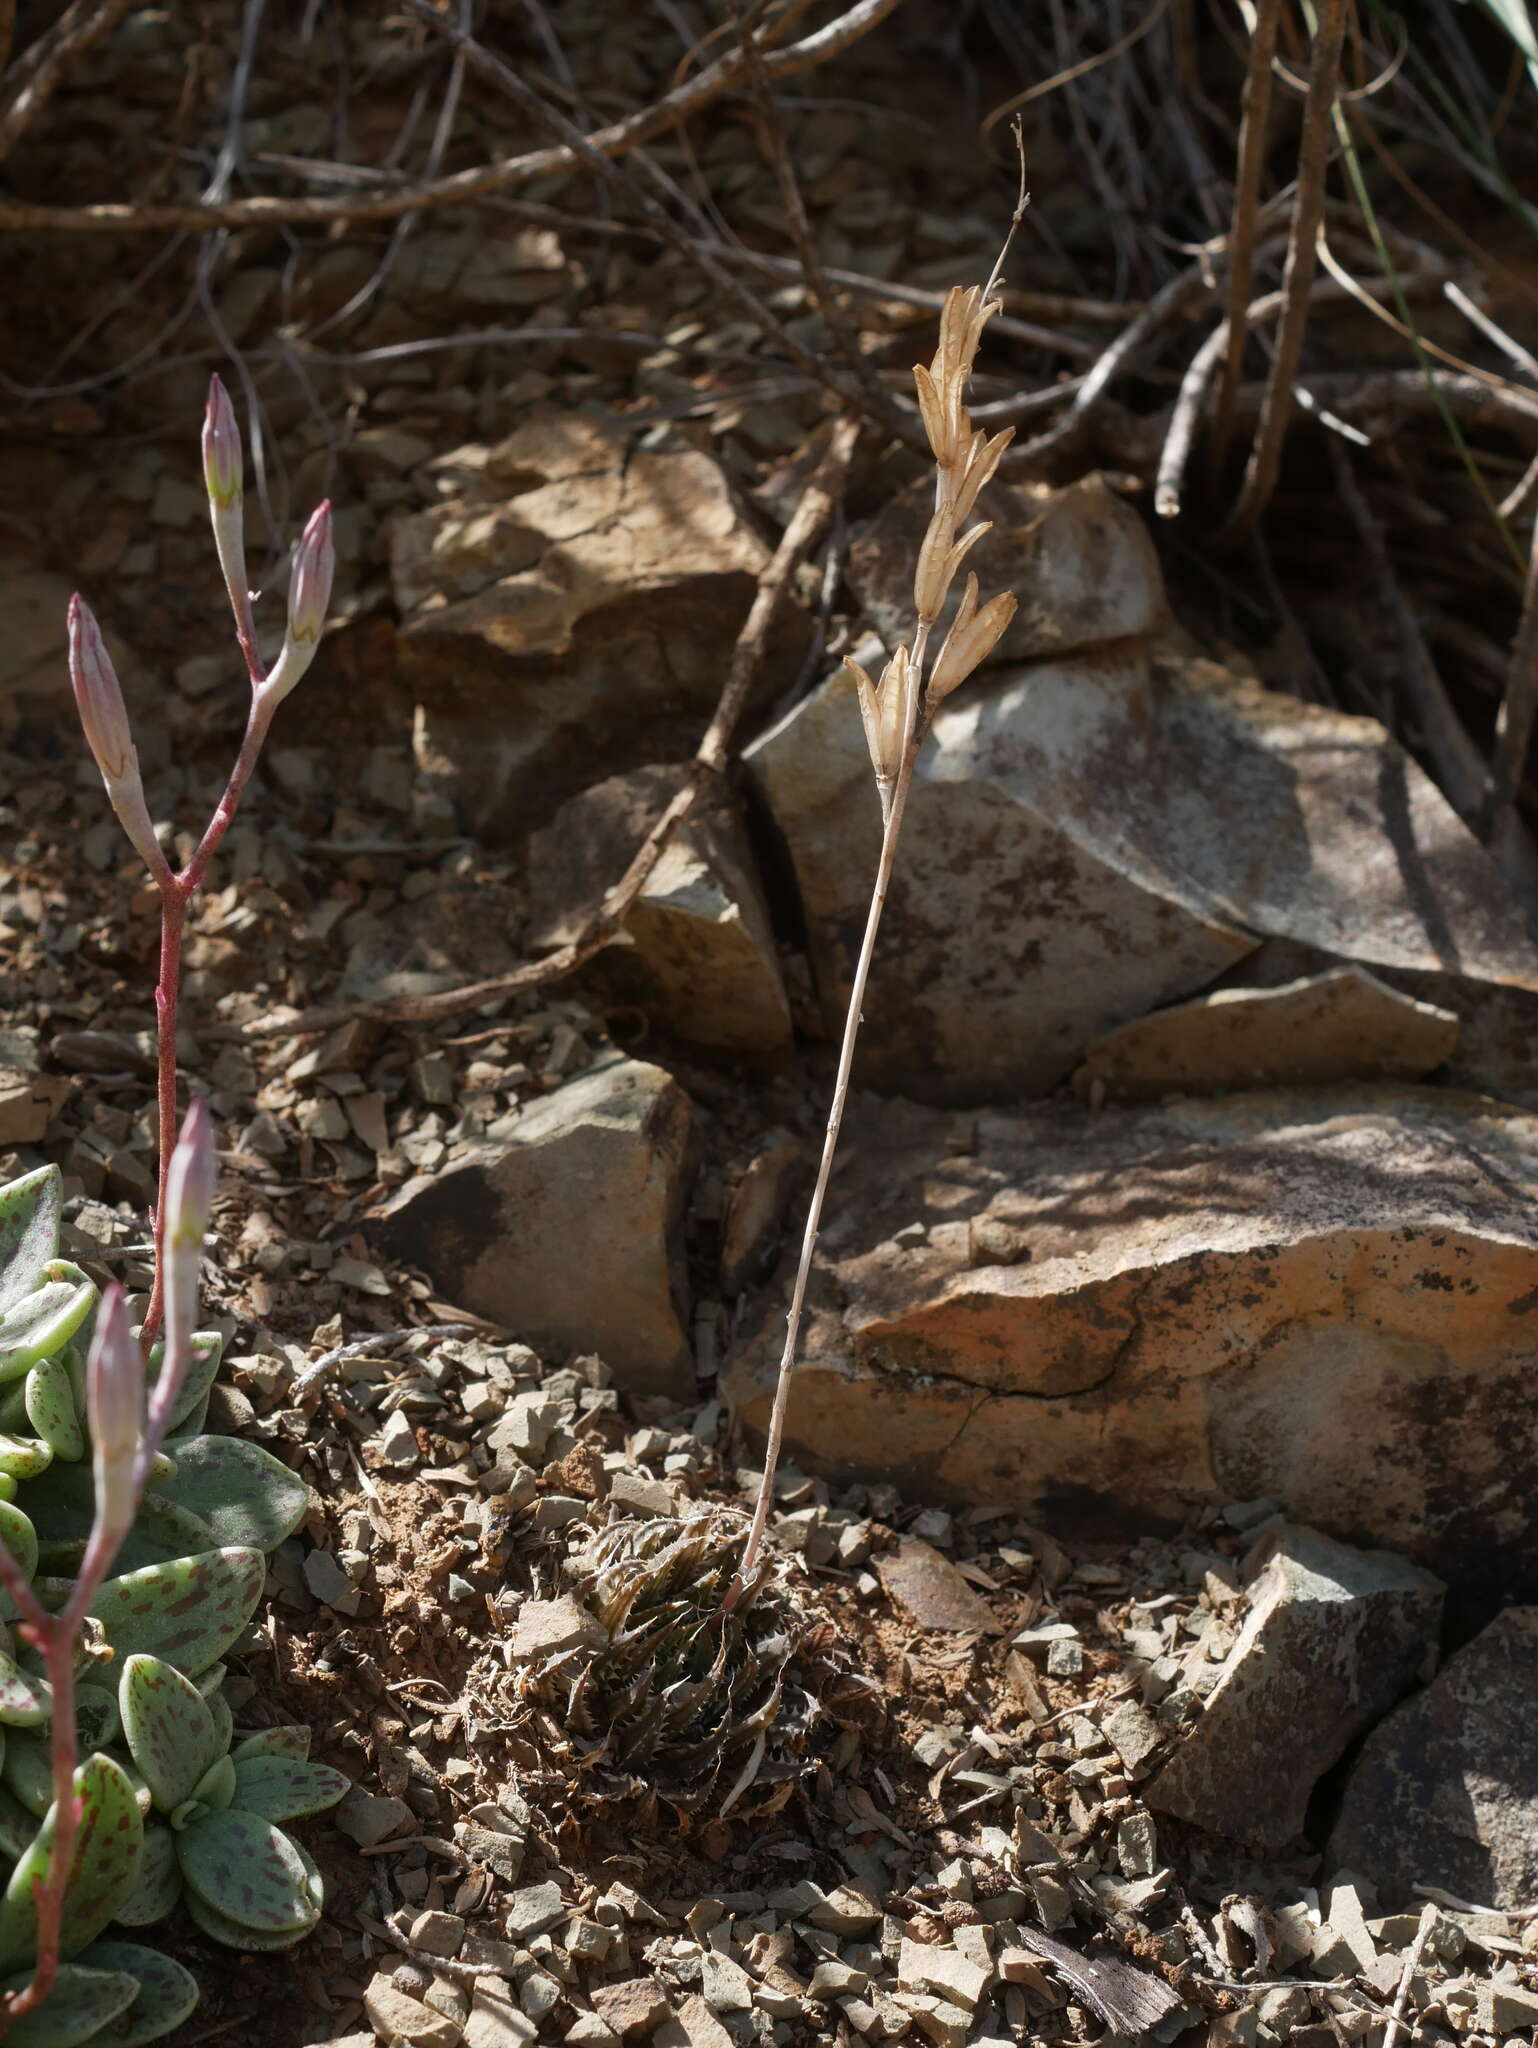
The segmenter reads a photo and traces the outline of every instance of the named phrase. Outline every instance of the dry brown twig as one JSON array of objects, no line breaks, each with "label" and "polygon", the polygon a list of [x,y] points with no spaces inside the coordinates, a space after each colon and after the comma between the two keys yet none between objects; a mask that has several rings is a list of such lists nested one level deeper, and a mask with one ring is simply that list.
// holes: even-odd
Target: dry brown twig
[{"label": "dry brown twig", "polygon": [[[844,406],[871,412],[872,402],[860,380],[793,338],[761,299],[704,249],[703,221],[691,230],[679,224],[661,203],[629,177],[513,69],[433,9],[427,0],[404,0],[409,10],[464,56],[472,68],[562,138],[578,162],[639,209],[661,237],[705,274],[714,287],[732,301],[807,375],[821,384]],[[912,446],[924,445],[918,422],[880,394],[881,404],[874,410],[882,425]],[[665,174],[637,148],[631,151],[650,178],[676,203],[689,204]]]},{"label": "dry brown twig", "polygon": [[760,574],[753,603],[733,650],[721,695],[690,764],[687,779],[653,825],[629,865],[577,936],[556,950],[505,975],[456,989],[373,1004],[353,1004],[310,1011],[283,1022],[259,1022],[245,1028],[248,1038],[316,1033],[363,1016],[396,1023],[426,1023],[568,976],[613,940],[671,841],[710,785],[719,783],[728,766],[730,744],[767,645],[769,632],[801,563],[826,528],[841,497],[859,434],[859,419],[846,414],[834,423],[825,453],[809,481],[773,555]]},{"label": "dry brown twig", "polygon": [[1275,487],[1307,325],[1319,230],[1324,217],[1333,114],[1346,16],[1346,0],[1320,0],[1299,150],[1297,182],[1282,289],[1285,302],[1260,417],[1237,504],[1222,531],[1222,540],[1230,545],[1248,537]]},{"label": "dry brown twig", "polygon": [[[73,0],[73,4],[21,54],[4,78],[9,91],[6,103],[0,110],[0,162],[6,156],[54,94],[70,64],[122,20],[133,0]],[[13,5],[0,9],[0,71],[4,68],[15,18]]]},{"label": "dry brown twig", "polygon": [[[262,196],[213,204],[167,203],[145,206],[124,202],[65,207],[0,198],[0,230],[108,233],[334,223],[362,220],[382,220],[493,195],[578,167],[579,152],[563,144],[486,164],[422,184],[399,187],[367,197],[284,199]],[[677,125],[743,82],[743,61],[735,49],[660,100],[583,139],[605,157],[617,157]],[[855,0],[844,12],[792,45],[765,50],[764,66],[772,80],[790,76],[837,57],[885,19],[901,0]]]},{"label": "dry brown twig", "polygon": [[984,328],[997,309],[997,284],[1027,203],[1022,150],[1020,197],[997,263],[985,287],[951,291],[940,325],[939,346],[930,365],[914,367],[919,407],[936,468],[935,507],[917,557],[914,585],[915,623],[911,641],[899,644],[876,684],[847,656],[843,665],[856,690],[881,805],[882,841],[863,938],[851,983],[832,1098],[793,1286],[764,1453],[764,1468],[742,1557],[725,1603],[729,1609],[750,1581],[766,1529],[796,1360],[805,1297],[841,1130],[868,980],[920,747],[939,704],[985,661],[1014,616],[1017,599],[1006,591],[979,605],[979,579],[971,573],[941,651],[926,672],[929,642],[944,611],[954,579],[970,548],[988,531],[991,521],[965,525],[1014,434],[1009,426],[990,437],[974,427],[965,404],[967,391]]}]

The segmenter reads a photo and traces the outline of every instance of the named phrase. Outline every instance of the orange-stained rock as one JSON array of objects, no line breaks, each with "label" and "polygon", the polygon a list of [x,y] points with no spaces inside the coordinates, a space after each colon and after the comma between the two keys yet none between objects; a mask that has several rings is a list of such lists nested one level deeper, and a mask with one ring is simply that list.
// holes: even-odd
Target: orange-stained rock
[{"label": "orange-stained rock", "polygon": [[[923,1494],[1016,1506],[1055,1526],[1178,1523],[1195,1507],[1274,1494],[1292,1515],[1349,1541],[1395,1549],[1451,1578],[1498,1559],[1504,1584],[1538,1579],[1538,1481],[1532,1447],[1531,1390],[1538,1357],[1538,1118],[1481,1099],[1422,1088],[1267,1093],[1098,1115],[1072,1104],[957,1120],[902,1104],[858,1103],[817,1260],[786,1440],[798,1466],[888,1477]],[[750,1431],[762,1431],[782,1329],[782,1299],[772,1297],[729,1372],[729,1391]],[[995,1224],[1012,1250],[1009,1263],[990,1263],[994,1231]]]}]

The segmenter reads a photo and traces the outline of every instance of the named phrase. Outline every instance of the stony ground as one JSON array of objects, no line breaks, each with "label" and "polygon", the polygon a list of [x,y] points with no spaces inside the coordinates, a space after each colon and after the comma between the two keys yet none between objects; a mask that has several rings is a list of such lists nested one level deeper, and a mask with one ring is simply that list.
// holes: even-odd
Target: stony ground
[{"label": "stony ground", "polygon": [[[570,173],[519,199],[327,234],[250,229],[167,243],[13,237],[0,488],[0,1177],[54,1159],[67,1176],[70,1257],[142,1287],[152,1169],[154,913],[73,729],[63,668],[63,604],[85,587],[121,654],[153,816],[184,851],[220,790],[242,717],[198,482],[194,433],[211,367],[260,404],[265,465],[250,487],[253,571],[272,581],[295,521],[323,491],[337,504],[337,614],[193,913],[179,1066],[216,1112],[223,1170],[206,1299],[228,1342],[217,1423],[252,1433],[315,1489],[225,1690],[249,1725],[303,1719],[357,1791],[307,1835],[331,1886],[324,1930],[284,1958],[236,1957],[173,1930],[206,1995],[185,2041],[468,2047],[1145,2040],[1333,2048],[1528,2041],[1538,2020],[1538,1802],[1529,1735],[1538,1550],[1527,1421],[1538,1275],[1533,866],[1524,812],[1479,845],[1443,721],[1402,697],[1406,600],[1474,740],[1487,739],[1520,591],[1433,416],[1375,374],[1401,357],[1334,311],[1311,367],[1374,451],[1359,520],[1318,436],[1299,442],[1262,544],[1239,559],[1146,514],[1170,401],[1199,330],[1160,327],[1129,391],[1015,466],[979,567],[1023,602],[993,669],[935,728],[874,983],[862,1091],[813,1281],[802,1392],[772,1528],[816,1711],[786,1775],[751,1777],[723,1812],[599,1800],[539,1670],[585,1647],[569,1601],[604,1530],[744,1507],[874,845],[875,801],[838,653],[891,644],[926,484],[911,454],[866,431],[827,541],[803,567],[756,674],[733,774],[672,845],[614,947],[583,974],[415,1014],[411,1003],[515,971],[578,932],[680,780],[766,563],[826,436],[826,394],[783,347],[829,348],[745,93],[655,147],[659,165],[753,251],[778,340]],[[238,118],[227,99],[246,11],[132,9],[6,162],[8,190],[60,201],[200,190],[232,131],[249,174],[330,192],[332,160],[455,169],[540,138],[404,15],[310,9],[261,47]],[[851,274],[862,358],[891,392],[929,347],[939,290],[986,274],[1014,188],[976,143],[990,105],[1069,62],[1000,8],[979,28],[912,4],[835,65],[788,83],[783,115],[824,263]],[[1028,436],[1206,233],[1206,111],[1150,122],[1154,38],[1031,130],[1028,245],[977,395]],[[706,23],[576,4],[495,33],[559,104],[596,121],[663,91]],[[1521,405],[1462,414],[1498,489],[1519,486],[1535,436]],[[1526,334],[1525,255],[1494,232],[1489,303]],[[1392,214],[1417,289],[1454,271]],[[1368,588],[1358,551],[1374,531],[1391,564]]]}]

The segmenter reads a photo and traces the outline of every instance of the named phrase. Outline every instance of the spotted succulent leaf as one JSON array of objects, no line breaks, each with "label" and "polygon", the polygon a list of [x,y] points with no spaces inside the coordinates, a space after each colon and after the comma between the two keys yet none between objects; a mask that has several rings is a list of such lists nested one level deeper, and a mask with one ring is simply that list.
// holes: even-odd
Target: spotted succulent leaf
[{"label": "spotted succulent leaf", "polygon": [[[73,1570],[89,1535],[95,1508],[94,1479],[89,1463],[57,1463],[27,1489],[26,1506],[47,1549],[44,1555],[51,1569]],[[121,1572],[134,1571],[151,1564],[200,1553],[216,1547],[217,1539],[206,1523],[156,1490],[146,1493],[116,1561]]]},{"label": "spotted succulent leaf", "polygon": [[298,1528],[308,1510],[308,1488],[299,1477],[256,1444],[234,1437],[207,1435],[179,1441],[176,1447],[177,1476],[165,1488],[166,1498],[193,1512],[210,1526],[218,1543],[247,1545],[269,1553]]},{"label": "spotted succulent leaf", "polygon": [[233,1763],[235,1778],[235,1804],[274,1823],[318,1813],[336,1804],[349,1790],[349,1782],[343,1773],[327,1766],[290,1757],[257,1755],[237,1758]]},{"label": "spotted succulent leaf", "polygon": [[85,1967],[107,1971],[120,1971],[135,1979],[138,1994],[127,2010],[114,2017],[97,2038],[98,2048],[139,2048],[172,2032],[190,2016],[199,2001],[199,1987],[190,1972],[172,1958],[140,1944],[103,1939],[90,1945],[78,1960]]},{"label": "spotted succulent leaf", "polygon": [[21,1436],[0,1435],[0,1474],[15,1481],[31,1481],[48,1468],[53,1456],[52,1448],[37,1438],[25,1435]]},{"label": "spotted succulent leaf", "polygon": [[[80,1804],[80,1819],[63,1906],[60,1952],[69,1957],[99,1934],[135,1887],[142,1851],[143,1829],[133,1791],[123,1771],[109,1758],[98,1753],[88,1759],[75,1773],[75,1791]],[[36,1935],[36,1882],[45,1875],[52,1855],[55,1816],[51,1808],[36,1836],[16,1864],[0,1904],[0,1969],[15,1969],[31,1955]]]},{"label": "spotted succulent leaf", "polygon": [[286,1724],[259,1731],[244,1739],[232,1752],[237,1765],[250,1758],[261,1756],[279,1756],[304,1759],[310,1755],[311,1729],[304,1724]]},{"label": "spotted succulent leaf", "polygon": [[104,1685],[84,1681],[77,1685],[75,1705],[77,1733],[80,1751],[84,1753],[108,1747],[122,1732],[116,1695]]},{"label": "spotted succulent leaf", "polygon": [[0,1784],[0,1855],[8,1863],[13,1862],[24,1853],[36,1832],[38,1816],[28,1811],[4,1784]]},{"label": "spotted succulent leaf", "polygon": [[290,1840],[289,1846],[295,1852],[304,1871],[309,1916],[296,1928],[279,1932],[266,1932],[246,1925],[219,1911],[190,1888],[185,1893],[184,1902],[191,1918],[204,1932],[228,1947],[251,1952],[265,1952],[287,1948],[303,1938],[318,1923],[324,1902],[324,1884],[318,1869],[301,1844]]},{"label": "spotted succulent leaf", "polygon": [[49,1736],[33,1730],[8,1730],[3,1758],[0,1762],[0,1781],[33,1820],[32,1834],[52,1802],[52,1783]]},{"label": "spotted succulent leaf", "polygon": [[[138,1979],[125,1970],[70,1964],[61,1965],[56,1982],[44,2003],[12,2024],[5,2036],[7,2048],[81,2048],[81,2044],[109,2039],[101,2030],[131,2008],[140,1990]],[[30,1981],[30,1969],[0,1982],[0,1993],[18,1992]]]},{"label": "spotted succulent leaf", "polygon": [[228,1754],[221,1754],[204,1774],[194,1788],[191,1798],[206,1810],[213,1812],[223,1811],[233,1803],[236,1786],[236,1767]]},{"label": "spotted succulent leaf", "polygon": [[0,1652],[0,1725],[26,1728],[37,1727],[51,1716],[51,1695],[45,1681],[29,1674],[6,1652]]},{"label": "spotted succulent leaf", "polygon": [[39,1286],[48,1263],[56,1256],[62,1213],[62,1177],[57,1166],[42,1167],[0,1188],[0,1318]]},{"label": "spotted succulent leaf", "polygon": [[126,1659],[119,1690],[119,1710],[129,1750],[158,1808],[169,1815],[189,1799],[218,1754],[218,1737],[213,1715],[196,1686],[173,1665],[153,1655],[135,1654]]},{"label": "spotted succulent leaf", "polygon": [[67,1261],[48,1261],[42,1282],[0,1316],[0,1382],[14,1381],[65,1345],[80,1327],[95,1304],[98,1292],[93,1282]]},{"label": "spotted succulent leaf", "polygon": [[[171,1431],[181,1428],[201,1403],[206,1400],[216,1377],[222,1351],[223,1339],[217,1331],[196,1332],[192,1339],[192,1354],[178,1399],[169,1421]],[[146,1369],[147,1380],[151,1387],[158,1381],[164,1358],[164,1344],[160,1342],[152,1347]]]},{"label": "spotted succulent leaf", "polygon": [[84,1458],[87,1443],[66,1356],[56,1351],[35,1362],[27,1376],[24,1396],[28,1418],[40,1439],[48,1444],[55,1457],[73,1463]]},{"label": "spotted succulent leaf", "polygon": [[173,1910],[181,1896],[183,1887],[172,1832],[162,1821],[151,1819],[144,1824],[143,1847],[138,1877],[133,1890],[119,1906],[114,1917],[116,1924],[127,1927],[147,1926],[165,1918]]},{"label": "spotted succulent leaf", "polygon": [[177,1858],[189,1892],[219,1916],[259,1935],[292,1933],[312,1924],[319,1911],[311,1895],[310,1876],[296,1843],[279,1828],[251,1813],[232,1807],[195,1822],[176,1838]]},{"label": "spotted succulent leaf", "polygon": [[90,1608],[119,1655],[147,1654],[158,1657],[193,1676],[218,1660],[240,1634],[259,1602],[265,1581],[265,1562],[259,1550],[232,1546],[149,1566],[104,1582]]}]

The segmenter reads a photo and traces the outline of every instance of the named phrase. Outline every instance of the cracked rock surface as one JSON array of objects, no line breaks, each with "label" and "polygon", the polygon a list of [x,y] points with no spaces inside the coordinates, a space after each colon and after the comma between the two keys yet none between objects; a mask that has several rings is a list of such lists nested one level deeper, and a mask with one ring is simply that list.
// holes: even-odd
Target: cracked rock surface
[{"label": "cracked rock surface", "polygon": [[[1538,1512],[1513,1470],[1508,1444],[1524,1428],[1538,1331],[1538,1119],[1479,1099],[1424,1088],[1262,1093],[1098,1116],[1068,1105],[958,1120],[908,1106],[865,1104],[857,1112],[847,1187],[820,1247],[787,1432],[801,1462],[896,1479],[964,1501],[1003,1501],[1058,1520],[1178,1519],[1203,1504],[1270,1494],[1339,1538],[1396,1549],[1443,1574],[1474,1571],[1495,1554],[1520,1571],[1538,1562]],[[750,1429],[763,1428],[783,1312],[773,1299],[731,1368],[731,1393]]]}]

